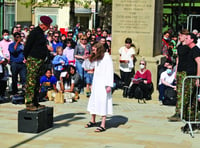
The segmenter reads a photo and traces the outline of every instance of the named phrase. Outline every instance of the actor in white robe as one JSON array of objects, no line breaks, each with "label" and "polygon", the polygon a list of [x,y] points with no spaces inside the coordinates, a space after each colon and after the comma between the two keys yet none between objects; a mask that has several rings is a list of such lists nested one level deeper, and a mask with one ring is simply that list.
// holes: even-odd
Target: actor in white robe
[{"label": "actor in white robe", "polygon": [[113,78],[114,74],[113,69],[113,63],[109,53],[105,52],[105,50],[102,44],[100,43],[96,43],[92,48],[92,53],[93,58],[91,58],[93,62],[95,62],[94,76],[93,79],[91,94],[88,104],[87,110],[90,112],[91,116],[91,120],[87,125],[86,123],[85,128],[93,127],[96,126],[96,115],[98,115],[102,116],[102,121],[100,127],[99,127],[94,131],[97,132],[102,132],[106,130],[105,125],[106,120],[106,116],[113,113],[112,104],[111,86],[112,88],[113,86]]},{"label": "actor in white robe", "polygon": [[107,93],[106,88],[108,86],[113,87],[113,74],[114,76],[113,69],[113,65],[112,60],[108,52],[105,52],[103,59],[99,61],[95,61],[95,67],[93,81],[91,95],[89,101],[87,110],[91,113],[89,114],[95,114],[103,116],[110,114],[112,115],[113,112],[112,107],[112,97],[111,92]]}]

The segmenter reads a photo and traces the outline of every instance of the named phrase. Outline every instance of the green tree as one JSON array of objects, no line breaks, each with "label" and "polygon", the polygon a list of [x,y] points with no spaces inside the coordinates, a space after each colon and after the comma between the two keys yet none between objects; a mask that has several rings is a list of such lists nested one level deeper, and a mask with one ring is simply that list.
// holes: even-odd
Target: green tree
[{"label": "green tree", "polygon": [[[37,2],[37,0],[18,0],[19,2],[27,7],[32,6],[30,7],[35,7],[50,6],[55,5],[55,4],[60,6],[61,7],[62,7],[69,3],[70,5],[70,27],[75,26],[75,3],[76,3],[84,7],[85,8],[89,8],[92,1],[93,0],[83,0],[85,1],[79,0],[53,0],[55,1],[49,0],[42,0],[42,2]],[[101,12],[100,17],[102,20],[100,22],[101,25],[105,23],[109,24],[112,21],[106,21],[108,20],[112,20],[108,17],[110,17],[112,5],[112,0],[95,0],[96,4],[98,4],[98,2],[102,2],[102,8],[100,8],[100,10],[102,13]],[[105,25],[103,26],[107,26],[109,25]]]}]

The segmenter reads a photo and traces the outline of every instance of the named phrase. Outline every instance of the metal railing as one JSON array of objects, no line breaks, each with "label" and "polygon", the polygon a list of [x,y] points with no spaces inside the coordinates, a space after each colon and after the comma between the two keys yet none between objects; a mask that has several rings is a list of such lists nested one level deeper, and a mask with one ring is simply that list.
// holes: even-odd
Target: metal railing
[{"label": "metal railing", "polygon": [[189,129],[188,133],[189,132],[193,138],[194,136],[194,130],[196,130],[192,127],[196,127],[195,128],[199,126],[200,122],[199,118],[200,118],[199,110],[200,108],[199,104],[198,95],[200,95],[200,89],[199,85],[197,87],[197,84],[199,84],[197,81],[199,81],[200,77],[200,76],[188,76],[184,78],[183,81],[182,85],[183,85],[182,89],[182,93],[181,110],[181,120],[187,125]]}]

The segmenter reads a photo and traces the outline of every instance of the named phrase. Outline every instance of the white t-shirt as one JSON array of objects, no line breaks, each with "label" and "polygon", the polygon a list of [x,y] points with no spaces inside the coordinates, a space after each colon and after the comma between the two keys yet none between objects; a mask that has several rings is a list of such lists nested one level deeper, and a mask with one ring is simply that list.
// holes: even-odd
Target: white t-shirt
[{"label": "white t-shirt", "polygon": [[172,75],[168,75],[167,72],[168,71],[163,71],[165,72],[162,72],[160,77],[159,84],[160,86],[162,84],[161,79],[165,79],[163,80],[170,84],[172,84],[175,79],[175,73],[174,71]]},{"label": "white t-shirt", "polygon": [[[119,49],[119,53],[121,56],[121,60],[129,60],[129,62],[132,62],[132,58],[131,60],[132,55],[135,55],[135,49],[132,47],[127,50],[124,50],[127,48],[124,46]],[[125,72],[131,72],[133,67],[133,65],[134,64],[126,63],[120,63],[120,70],[124,71]],[[131,64],[132,66],[130,66]]]}]

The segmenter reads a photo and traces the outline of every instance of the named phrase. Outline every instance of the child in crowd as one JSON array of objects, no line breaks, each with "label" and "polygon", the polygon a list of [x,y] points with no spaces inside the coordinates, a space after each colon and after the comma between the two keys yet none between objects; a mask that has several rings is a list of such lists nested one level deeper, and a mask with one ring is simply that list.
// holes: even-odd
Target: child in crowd
[{"label": "child in crowd", "polygon": [[45,73],[46,74],[42,76],[40,80],[40,87],[41,85],[40,94],[40,99],[45,98],[43,97],[47,98],[47,93],[48,91],[54,89],[57,93],[57,89],[56,86],[57,80],[55,76],[52,76],[52,74],[51,69],[47,69]]},{"label": "child in crowd", "polygon": [[93,78],[94,68],[95,67],[94,62],[90,62],[90,57],[89,52],[87,53],[86,54],[87,57],[82,64],[82,68],[83,67],[85,72],[84,75],[86,83],[86,96],[89,97],[91,93],[91,87]]},{"label": "child in crowd", "polygon": [[67,45],[63,52],[63,55],[67,57],[68,61],[69,64],[75,66],[74,50],[72,47],[72,40],[67,40],[66,45]]},{"label": "child in crowd", "polygon": [[60,74],[64,68],[68,65],[68,60],[66,56],[64,55],[63,54],[63,48],[60,46],[59,45],[56,49],[57,54],[53,59],[52,63],[54,67],[54,74],[58,81],[60,78]]}]

